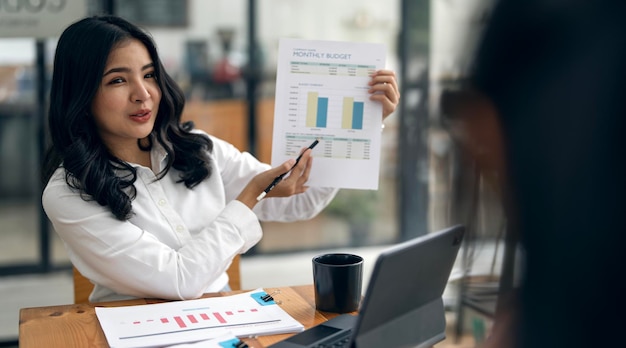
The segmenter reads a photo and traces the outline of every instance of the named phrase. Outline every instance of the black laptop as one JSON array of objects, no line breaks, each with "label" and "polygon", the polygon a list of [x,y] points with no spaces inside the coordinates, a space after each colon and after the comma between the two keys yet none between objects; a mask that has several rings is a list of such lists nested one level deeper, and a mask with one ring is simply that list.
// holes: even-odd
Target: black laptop
[{"label": "black laptop", "polygon": [[377,259],[358,315],[344,314],[288,338],[271,346],[273,348],[349,347],[354,348],[410,347],[429,347],[445,339],[446,321],[442,296],[448,280],[462,241],[465,229],[461,226],[455,226],[398,244],[383,251]]}]

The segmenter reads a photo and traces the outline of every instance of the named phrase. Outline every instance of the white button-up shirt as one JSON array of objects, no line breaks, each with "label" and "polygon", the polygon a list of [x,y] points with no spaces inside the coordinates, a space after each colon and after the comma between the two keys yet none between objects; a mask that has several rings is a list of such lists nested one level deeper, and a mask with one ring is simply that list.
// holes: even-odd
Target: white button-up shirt
[{"label": "white button-up shirt", "polygon": [[42,199],[43,207],[54,228],[65,244],[70,260],[77,269],[96,285],[89,299],[93,302],[139,297],[148,297],[168,299],[189,299],[196,298],[207,292],[219,291],[227,285],[228,278],[225,272],[235,255],[246,252],[262,238],[262,231],[259,221],[294,221],[314,218],[336,195],[337,189],[311,187],[305,193],[285,198],[267,198],[258,203],[253,211],[235,199],[253,176],[271,168],[247,153],[241,152],[227,142],[211,137],[214,145],[211,155],[212,176],[192,189],[186,188],[183,183],[177,183],[180,172],[173,168],[159,181],[156,176],[165,165],[166,153],[156,142],[151,152],[152,169],[137,165],[136,193],[136,197],[132,202],[133,217],[126,221],[117,220],[107,207],[81,197],[81,193],[66,184],[64,167],[57,169],[44,190]]}]

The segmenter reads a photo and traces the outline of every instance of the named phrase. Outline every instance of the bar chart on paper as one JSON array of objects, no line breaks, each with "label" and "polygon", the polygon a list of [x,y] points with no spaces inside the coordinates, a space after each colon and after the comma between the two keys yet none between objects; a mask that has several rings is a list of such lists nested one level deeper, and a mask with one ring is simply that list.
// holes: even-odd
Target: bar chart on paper
[{"label": "bar chart on paper", "polygon": [[[308,128],[327,128],[332,127],[344,129],[361,130],[364,126],[364,101],[355,100],[355,97],[342,95],[334,91],[326,91],[321,93],[316,91],[305,91],[300,93],[298,100],[306,100],[306,103],[298,111],[299,115],[294,115],[299,119],[304,121],[304,126]],[[329,114],[334,116],[329,119]]]},{"label": "bar chart on paper", "polygon": [[296,77],[289,85],[288,102],[287,128],[298,129],[331,128],[349,130],[362,130],[367,127],[365,115],[371,112],[369,102],[367,81],[370,75],[376,70],[374,65],[324,64],[316,64],[293,60],[290,64],[290,74]]},{"label": "bar chart on paper", "polygon": [[[288,156],[297,156],[300,150],[317,138],[321,143],[319,147],[323,151],[315,153],[317,157],[330,159],[355,160],[369,160],[371,144],[367,131],[379,126],[373,124],[379,117],[367,94],[367,83],[369,75],[375,71],[375,65],[325,64],[315,64],[298,61],[291,63],[291,73],[300,78],[289,86],[288,99],[288,112],[285,121],[286,128],[284,154]],[[370,117],[373,112],[376,116]]]},{"label": "bar chart on paper", "polygon": [[170,330],[193,328],[198,324],[210,324],[209,326],[203,325],[207,328],[223,325],[234,325],[252,322],[258,319],[258,309],[255,308],[218,311],[211,311],[212,308],[208,307],[204,308],[183,308],[180,315],[167,316],[159,317],[158,320],[153,318],[138,319],[126,322],[135,329],[141,329],[147,326],[159,326],[163,328],[171,325]]},{"label": "bar chart on paper", "polygon": [[96,308],[96,313],[110,345],[115,347],[136,346],[148,346],[155,341],[160,345],[209,339],[222,334],[227,331],[238,336],[280,333],[301,331],[303,327],[273,302],[267,303],[258,300],[257,294],[266,294],[260,288],[256,291],[227,297],[211,298],[187,301],[179,301],[149,305],[108,308]]},{"label": "bar chart on paper", "polygon": [[378,184],[378,168],[380,156],[380,136],[382,108],[381,104],[370,99],[370,78],[384,63],[384,52],[382,45],[372,44],[298,40],[281,40],[279,51],[279,63],[277,81],[272,152],[272,164],[277,165],[298,155],[316,139],[320,142],[311,154],[315,161],[308,183],[312,186],[376,189]]},{"label": "bar chart on paper", "polygon": [[292,126],[291,128],[299,131],[285,133],[285,156],[297,156],[300,150],[317,138],[320,142],[320,151],[316,152],[317,157],[326,158],[366,160],[370,159],[371,139],[361,134],[363,130],[371,126],[364,116],[365,104],[363,97],[355,97],[350,95],[350,91],[346,91],[334,89],[324,89],[312,90],[308,88],[295,87],[291,99],[294,103],[287,120]]}]

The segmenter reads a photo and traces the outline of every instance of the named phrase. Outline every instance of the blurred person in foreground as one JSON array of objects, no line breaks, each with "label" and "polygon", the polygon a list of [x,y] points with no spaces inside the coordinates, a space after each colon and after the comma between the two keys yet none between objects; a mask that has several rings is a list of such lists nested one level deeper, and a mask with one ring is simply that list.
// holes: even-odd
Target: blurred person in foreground
[{"label": "blurred person in foreground", "polygon": [[490,22],[484,32],[467,86],[459,91],[444,94],[442,101],[443,112],[452,115],[451,122],[469,155],[483,171],[493,173],[503,193],[510,233],[518,235],[523,252],[520,288],[513,293],[500,295],[506,302],[497,313],[491,335],[484,344],[488,347],[609,347],[624,345],[621,334],[626,322],[625,288],[622,278],[626,264],[626,226],[625,222],[626,174],[624,163],[626,144],[626,20],[626,1],[616,1],[502,0],[495,5]]},{"label": "blurred person in foreground", "polygon": [[[181,122],[184,100],[182,91],[164,69],[153,41],[147,32],[120,18],[113,16],[95,16],[83,19],[69,26],[59,38],[55,56],[48,124],[52,142],[42,172],[45,185],[42,201],[46,213],[65,244],[72,264],[95,285],[89,301],[104,301],[136,297],[174,299],[190,299],[200,297],[203,293],[229,290],[226,271],[234,256],[246,252],[262,238],[261,221],[292,221],[308,219],[319,213],[335,196],[337,189],[306,186],[313,160],[306,149],[298,165],[293,158],[274,169],[226,142]],[[382,103],[384,118],[395,110],[399,96],[394,72],[382,70],[372,75],[369,86],[372,99]],[[261,202],[256,198],[279,175],[291,171]]]}]

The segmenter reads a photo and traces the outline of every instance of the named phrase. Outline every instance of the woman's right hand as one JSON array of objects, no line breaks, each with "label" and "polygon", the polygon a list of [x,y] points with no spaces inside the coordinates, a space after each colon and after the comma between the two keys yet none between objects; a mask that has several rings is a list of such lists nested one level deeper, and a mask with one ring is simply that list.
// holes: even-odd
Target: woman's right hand
[{"label": "woman's right hand", "polygon": [[287,197],[305,192],[309,187],[305,185],[308,180],[312,163],[311,150],[306,148],[300,160],[296,166],[291,169],[295,163],[295,159],[291,159],[278,166],[257,175],[249,182],[236,199],[247,205],[251,209],[258,203],[257,198],[272,182],[278,176],[284,173],[289,172],[265,197]]}]

